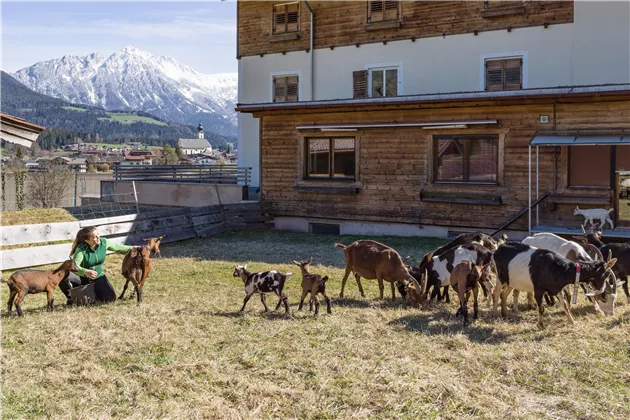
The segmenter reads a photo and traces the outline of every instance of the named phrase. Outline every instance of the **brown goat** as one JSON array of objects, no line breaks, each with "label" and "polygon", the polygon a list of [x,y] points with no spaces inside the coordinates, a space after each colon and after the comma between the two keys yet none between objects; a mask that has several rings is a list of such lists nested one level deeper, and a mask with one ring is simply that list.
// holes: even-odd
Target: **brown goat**
[{"label": "brown goat", "polygon": [[482,273],[486,267],[476,265],[468,261],[463,261],[456,266],[451,273],[450,282],[452,287],[457,291],[460,302],[460,307],[455,316],[463,315],[463,326],[469,325],[467,305],[468,300],[472,290],[474,301],[474,312],[473,319],[478,319],[478,298]]},{"label": "brown goat", "polygon": [[11,316],[13,303],[16,296],[15,305],[18,316],[24,316],[21,307],[21,303],[26,294],[32,294],[36,293],[47,292],[47,311],[53,311],[53,292],[60,282],[66,279],[70,272],[76,272],[78,268],[73,260],[69,259],[64,262],[54,271],[24,270],[18,271],[12,274],[7,281],[0,280],[8,285],[10,292],[8,303],[8,315]]},{"label": "brown goat", "polygon": [[309,311],[313,311],[313,302],[315,305],[315,316],[319,315],[319,301],[316,294],[321,293],[326,301],[328,314],[332,314],[331,305],[331,301],[325,290],[326,285],[325,284],[328,279],[328,275],[323,277],[318,274],[311,274],[310,269],[311,259],[300,262],[294,260],[293,263],[300,267],[302,275],[302,281],[301,285],[302,289],[302,296],[298,307],[298,311],[302,310],[304,300],[309,293],[311,294],[309,304]]},{"label": "brown goat", "polygon": [[122,299],[127,289],[129,282],[133,283],[137,298],[138,306],[142,303],[143,297],[142,292],[144,284],[152,269],[152,262],[150,258],[150,251],[148,247],[134,247],[125,255],[122,266],[122,274],[127,279],[119,299]]},{"label": "brown goat", "polygon": [[162,236],[155,238],[146,238],[142,240],[146,242],[148,248],[153,252],[156,257],[161,257],[160,248],[159,250],[160,242],[166,235],[162,235]]},{"label": "brown goat", "polygon": [[381,243],[371,240],[359,240],[347,246],[337,243],[333,246],[343,249],[345,254],[346,262],[345,274],[342,283],[340,297],[343,297],[345,285],[350,272],[353,272],[362,297],[366,297],[360,281],[361,277],[368,279],[377,279],[380,293],[380,298],[383,299],[384,291],[384,286],[383,281],[385,280],[391,283],[392,300],[395,300],[395,283],[398,282],[404,283],[413,278],[404,264],[399,254],[393,249]]}]

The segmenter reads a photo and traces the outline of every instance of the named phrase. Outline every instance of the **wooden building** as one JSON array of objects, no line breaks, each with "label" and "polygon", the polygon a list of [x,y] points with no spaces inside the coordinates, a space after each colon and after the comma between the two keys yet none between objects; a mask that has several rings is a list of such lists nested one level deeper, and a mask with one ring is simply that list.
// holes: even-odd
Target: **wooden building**
[{"label": "wooden building", "polygon": [[585,218],[573,215],[574,206],[613,208],[617,228],[606,235],[630,236],[630,201],[623,197],[622,184],[630,175],[630,43],[628,37],[630,10],[628,4],[573,2],[364,2],[238,2],[239,106],[239,163],[258,168],[261,199],[270,205],[278,227],[300,230],[442,236],[475,229],[493,231],[514,220],[508,227],[516,237],[539,229],[566,233],[576,231]]}]

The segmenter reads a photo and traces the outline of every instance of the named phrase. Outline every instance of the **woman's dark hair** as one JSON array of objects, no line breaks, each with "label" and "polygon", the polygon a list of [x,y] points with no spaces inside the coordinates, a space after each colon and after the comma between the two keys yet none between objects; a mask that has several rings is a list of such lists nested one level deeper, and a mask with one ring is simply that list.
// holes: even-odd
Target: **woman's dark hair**
[{"label": "woman's dark hair", "polygon": [[79,230],[73,243],[72,248],[70,253],[70,257],[72,257],[73,256],[78,245],[87,241],[95,230],[96,230],[96,226],[89,226],[91,227],[86,227]]}]

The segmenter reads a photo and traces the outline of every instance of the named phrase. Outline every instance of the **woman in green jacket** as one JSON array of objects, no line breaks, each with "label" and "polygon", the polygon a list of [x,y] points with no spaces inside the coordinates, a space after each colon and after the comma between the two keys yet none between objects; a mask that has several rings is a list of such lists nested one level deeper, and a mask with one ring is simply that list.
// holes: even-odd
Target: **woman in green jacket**
[{"label": "woman in green jacket", "polygon": [[69,292],[70,288],[91,283],[95,283],[95,293],[98,299],[102,301],[111,301],[115,300],[115,294],[112,287],[104,273],[103,264],[106,257],[106,251],[110,250],[115,252],[126,253],[134,247],[108,241],[106,238],[101,238],[95,226],[83,228],[77,233],[70,255],[78,268],[77,274],[81,279],[72,278],[69,277],[58,285],[68,300],[67,304],[72,304],[72,300]]}]

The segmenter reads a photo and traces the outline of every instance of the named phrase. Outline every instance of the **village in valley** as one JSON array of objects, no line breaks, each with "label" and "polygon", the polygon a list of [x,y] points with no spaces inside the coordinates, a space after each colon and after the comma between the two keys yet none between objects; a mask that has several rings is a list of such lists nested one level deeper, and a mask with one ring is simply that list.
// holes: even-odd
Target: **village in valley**
[{"label": "village in valley", "polygon": [[41,2],[4,2],[2,13],[0,228],[2,381],[1,418],[384,419],[630,419],[630,1],[258,1],[230,0],[203,2]]}]

